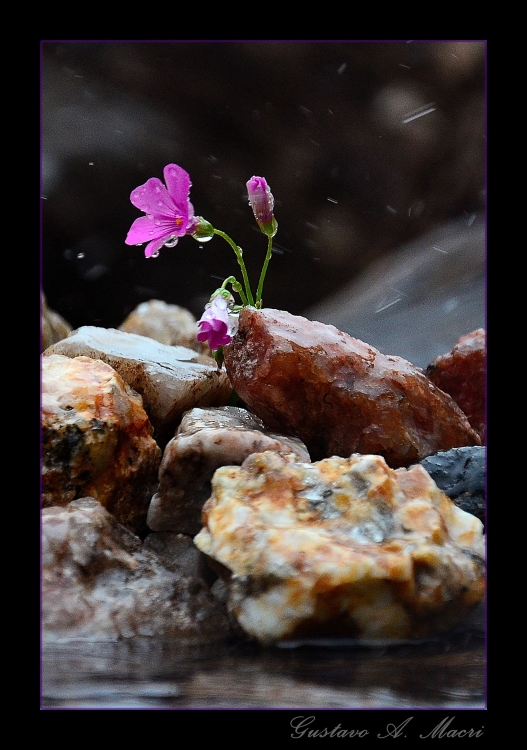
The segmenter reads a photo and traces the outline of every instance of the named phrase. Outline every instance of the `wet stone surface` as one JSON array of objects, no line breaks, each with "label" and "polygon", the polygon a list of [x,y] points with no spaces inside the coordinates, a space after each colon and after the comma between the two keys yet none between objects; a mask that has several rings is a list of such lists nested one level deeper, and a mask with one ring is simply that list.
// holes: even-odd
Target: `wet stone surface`
[{"label": "wet stone surface", "polygon": [[226,370],[235,390],[247,405],[272,429],[297,436],[304,441],[314,461],[335,455],[345,457],[356,452],[382,455],[392,468],[410,465],[431,454],[454,447],[480,444],[480,439],[470,425],[466,416],[451,397],[435,386],[421,370],[402,358],[383,354],[367,344],[331,326],[278,310],[246,307],[240,312],[239,331],[224,350]]}]

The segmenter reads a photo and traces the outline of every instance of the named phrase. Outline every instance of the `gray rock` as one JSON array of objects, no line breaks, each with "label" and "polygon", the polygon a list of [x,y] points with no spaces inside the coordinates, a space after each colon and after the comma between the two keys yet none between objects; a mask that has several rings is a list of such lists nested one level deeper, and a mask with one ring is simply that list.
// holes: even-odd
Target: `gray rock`
[{"label": "gray rock", "polygon": [[232,387],[224,370],[219,370],[214,360],[186,347],[165,345],[151,338],[121,331],[90,326],[84,326],[71,333],[67,338],[48,348],[44,354],[61,354],[69,357],[86,356],[101,360],[112,366],[130,386],[142,396],[144,407],[154,428],[154,437],[162,448],[173,435],[184,412],[196,406],[222,405],[227,403],[232,391]]},{"label": "gray rock", "polygon": [[388,354],[400,356],[423,369],[436,357],[452,349],[459,337],[478,328],[485,328],[485,217],[474,215],[441,227],[371,264],[363,274],[326,300],[302,312],[305,317],[332,325]]},{"label": "gray rock", "polygon": [[292,452],[302,461],[310,461],[309,452],[300,440],[267,431],[259,418],[239,407],[217,407],[208,409],[194,408],[185,414],[176,435],[166,446],[159,471],[159,487],[150,504],[147,519],[148,527],[155,531],[169,530],[194,535],[201,529],[201,509],[211,493],[211,478],[218,467],[228,465],[241,465],[245,458],[252,453],[270,450]]},{"label": "gray rock", "polygon": [[140,539],[122,526],[94,498],[81,498],[64,507],[53,506],[42,511],[42,627],[44,640],[82,639],[97,640],[114,640],[136,636],[221,639],[230,632],[227,615],[221,603],[213,596],[204,580],[196,575],[182,572],[186,563],[166,565],[166,558],[155,551],[155,544],[143,545]]}]

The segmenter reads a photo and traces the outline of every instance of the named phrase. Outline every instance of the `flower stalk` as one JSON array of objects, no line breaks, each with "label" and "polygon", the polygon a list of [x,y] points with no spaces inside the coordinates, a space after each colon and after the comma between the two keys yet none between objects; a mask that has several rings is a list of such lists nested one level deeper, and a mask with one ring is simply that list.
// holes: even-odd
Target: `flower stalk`
[{"label": "flower stalk", "polygon": [[[207,242],[215,235],[223,238],[234,251],[242,275],[243,285],[233,276],[229,276],[212,295],[198,324],[197,340],[208,342],[219,367],[223,361],[223,346],[228,344],[237,331],[239,310],[248,305],[261,309],[264,282],[272,253],[272,240],[277,231],[278,225],[274,215],[274,198],[265,178],[253,176],[246,184],[249,201],[256,221],[261,231],[267,238],[267,250],[259,279],[255,298],[253,295],[241,248],[224,232],[215,228],[203,217],[195,216],[194,208],[189,198],[191,183],[189,174],[176,164],[169,164],[164,169],[165,185],[157,178],[152,178],[131,192],[130,199],[133,205],[146,214],[133,222],[125,241],[129,245],[141,245],[147,243],[144,253],[147,258],[157,257],[162,247],[174,247],[182,236],[188,235],[200,242]],[[235,305],[234,299],[227,288],[228,284],[240,297],[242,305]]]}]

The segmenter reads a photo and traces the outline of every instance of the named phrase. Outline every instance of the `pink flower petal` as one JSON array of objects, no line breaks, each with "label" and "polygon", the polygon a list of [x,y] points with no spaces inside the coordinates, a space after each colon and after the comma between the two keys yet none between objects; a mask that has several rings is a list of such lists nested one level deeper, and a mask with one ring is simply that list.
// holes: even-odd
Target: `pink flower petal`
[{"label": "pink flower petal", "polygon": [[180,212],[189,211],[187,207],[191,184],[190,176],[186,171],[176,164],[170,164],[165,167],[163,172],[168,192],[174,204]]},{"label": "pink flower petal", "polygon": [[174,217],[179,214],[173,201],[166,188],[158,178],[150,178],[147,182],[133,190],[130,196],[130,200],[134,206],[148,214],[156,216]]},{"label": "pink flower petal", "polygon": [[143,216],[134,221],[129,231],[125,241],[129,245],[137,245],[164,237],[167,239],[171,236],[178,233],[175,228],[173,219],[162,218],[150,216]]},{"label": "pink flower petal", "polygon": [[158,239],[154,240],[147,245],[145,249],[145,257],[148,258],[156,255],[163,245],[167,238],[166,236],[165,236]]}]

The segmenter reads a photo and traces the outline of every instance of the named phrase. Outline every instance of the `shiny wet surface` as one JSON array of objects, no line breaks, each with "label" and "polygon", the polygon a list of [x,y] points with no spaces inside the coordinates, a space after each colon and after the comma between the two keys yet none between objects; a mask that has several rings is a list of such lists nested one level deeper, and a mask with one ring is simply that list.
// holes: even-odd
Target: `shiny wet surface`
[{"label": "shiny wet surface", "polygon": [[42,679],[41,704],[43,708],[173,708],[453,708],[485,709],[485,644],[483,607],[465,623],[449,634],[422,642],[366,645],[351,641],[326,641],[290,644],[268,649],[240,640],[204,644],[170,640],[138,639],[116,642],[93,642],[45,643],[42,650]]}]

